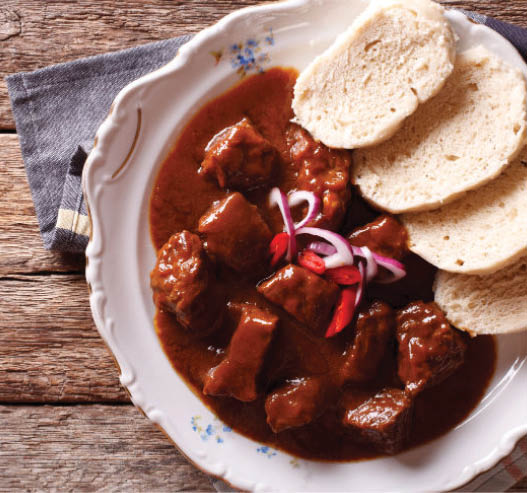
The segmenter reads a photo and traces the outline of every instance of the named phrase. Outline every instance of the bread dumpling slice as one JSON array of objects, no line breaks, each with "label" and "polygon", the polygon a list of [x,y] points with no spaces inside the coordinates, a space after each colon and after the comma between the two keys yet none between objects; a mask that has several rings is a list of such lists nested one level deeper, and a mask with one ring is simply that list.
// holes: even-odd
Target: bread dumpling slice
[{"label": "bread dumpling slice", "polygon": [[454,274],[443,271],[438,272],[434,286],[436,302],[445,313],[448,320],[455,326],[474,335],[479,334],[497,334],[512,333],[527,330],[527,257],[523,257],[512,265],[492,274],[484,276],[474,276],[459,274]]},{"label": "bread dumpling slice", "polygon": [[416,112],[405,121],[401,129],[392,139],[375,147],[357,150],[353,156],[352,181],[358,185],[363,196],[372,204],[393,213],[413,212],[434,209],[458,198],[467,191],[483,185],[498,176],[517,155],[525,143],[527,91],[525,80],[521,72],[500,59],[483,47],[479,46],[458,55],[454,71],[439,94],[418,108]]},{"label": "bread dumpling slice", "polygon": [[453,69],[456,54],[454,35],[441,6],[429,0],[373,0],[370,5],[336,41],[301,73],[296,82],[292,106],[296,116],[296,121],[309,131],[315,138],[330,147],[352,149],[379,143],[391,137],[398,129],[403,121],[417,109],[418,105],[438,93]]},{"label": "bread dumpling slice", "polygon": [[469,274],[489,274],[513,263],[527,253],[527,148],[524,148],[518,159],[512,164],[495,180],[482,187],[468,193],[459,200],[433,211],[403,215],[402,220],[408,232],[410,249],[438,268],[451,272]]}]

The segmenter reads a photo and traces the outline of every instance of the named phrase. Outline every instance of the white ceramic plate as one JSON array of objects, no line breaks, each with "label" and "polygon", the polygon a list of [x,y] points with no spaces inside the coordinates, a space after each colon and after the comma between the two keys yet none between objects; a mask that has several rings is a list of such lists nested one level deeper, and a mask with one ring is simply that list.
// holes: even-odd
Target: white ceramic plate
[{"label": "white ceramic plate", "polygon": [[[98,131],[96,144],[88,159],[84,174],[84,187],[92,222],[92,237],[87,250],[88,265],[86,275],[91,291],[90,303],[98,330],[112,351],[121,369],[121,382],[129,391],[133,401],[155,423],[159,425],[191,461],[206,472],[222,478],[238,488],[260,490],[352,490],[417,491],[446,490],[458,487],[492,466],[511,451],[517,440],[527,432],[527,336],[523,334],[499,338],[497,370],[485,398],[468,418],[454,430],[436,441],[393,457],[354,463],[319,463],[298,459],[250,440],[226,428],[201,402],[174,371],[163,351],[153,329],[154,308],[149,285],[149,273],[155,262],[155,252],[150,240],[148,219],[149,197],[159,167],[180,132],[197,109],[238,81],[240,65],[249,73],[276,65],[302,68],[333,41],[368,4],[365,0],[291,0],[235,12],[196,36],[167,66],[127,86],[116,99],[111,113]],[[459,12],[450,11],[448,16],[460,38],[460,51],[480,43],[527,73],[527,68],[513,46],[492,30],[471,22]],[[249,64],[250,53],[245,48],[253,50],[255,64]]]}]

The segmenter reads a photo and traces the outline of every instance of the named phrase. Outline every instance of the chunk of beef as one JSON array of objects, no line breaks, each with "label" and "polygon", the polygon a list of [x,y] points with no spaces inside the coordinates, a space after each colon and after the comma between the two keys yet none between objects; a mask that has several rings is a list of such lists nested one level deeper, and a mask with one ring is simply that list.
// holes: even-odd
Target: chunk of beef
[{"label": "chunk of beef", "polygon": [[211,176],[216,179],[220,187],[247,190],[270,183],[279,160],[279,153],[268,140],[263,137],[246,117],[236,124],[226,128],[219,133],[210,141],[205,150],[205,157],[198,172],[204,176]]},{"label": "chunk of beef", "polygon": [[223,299],[216,291],[216,280],[200,239],[198,236],[187,231],[182,231],[171,236],[165,245],[159,250],[156,265],[151,274],[151,286],[153,290],[154,303],[159,306],[175,314],[178,320],[184,327],[197,333],[209,334],[221,322],[223,311]]},{"label": "chunk of beef", "polygon": [[261,372],[265,357],[279,322],[278,317],[270,312],[252,305],[246,305],[242,310],[241,318],[229,345],[226,358],[217,366],[211,369],[205,379],[203,391],[205,395],[224,396],[230,396],[244,402],[254,401],[258,396],[258,378]]},{"label": "chunk of beef", "polygon": [[349,411],[357,408],[373,397],[378,393],[378,390],[373,387],[361,386],[346,386],[341,389],[341,393],[338,404],[338,408],[343,412],[347,413]]},{"label": "chunk of beef", "polygon": [[331,314],[338,297],[339,289],[334,283],[326,280],[308,270],[290,263],[280,270],[272,277],[258,286],[258,291],[272,302],[280,306],[300,322],[314,330],[318,334],[322,335],[326,330],[330,320]]},{"label": "chunk of beef", "polygon": [[395,314],[389,305],[380,301],[376,301],[367,308],[360,311],[357,319],[353,344],[346,352],[344,361],[341,371],[341,382],[362,382],[367,381],[375,377],[378,368],[395,333]]},{"label": "chunk of beef", "polygon": [[327,403],[326,383],[322,377],[309,377],[292,380],[288,382],[283,386],[267,396],[265,404],[265,408],[267,415],[267,421],[273,432],[277,433],[290,428],[294,428],[306,425],[322,414],[326,407]]},{"label": "chunk of beef", "polygon": [[388,454],[394,454],[400,451],[407,443],[409,436],[412,417],[413,404],[411,398],[399,389],[384,389],[373,397],[367,400],[357,407],[345,410],[343,421],[344,426],[358,439],[370,445],[380,452]]},{"label": "chunk of beef", "polygon": [[231,268],[246,275],[253,273],[257,275],[265,270],[268,264],[269,246],[272,236],[270,229],[262,218],[256,206],[249,203],[240,193],[236,192],[217,202],[200,218],[198,230],[205,235],[205,248],[210,255]]},{"label": "chunk of beef", "polygon": [[466,345],[459,332],[449,324],[440,308],[434,303],[414,302],[398,312],[397,317],[397,339],[399,344],[398,355],[398,376],[405,383],[407,391],[412,394],[416,394],[425,388],[438,384],[455,372],[463,364]]},{"label": "chunk of beef", "polygon": [[409,252],[407,242],[408,236],[406,230],[394,217],[387,215],[382,215],[374,221],[353,231],[349,236],[350,243],[355,246],[365,246],[378,254],[400,260]]},{"label": "chunk of beef", "polygon": [[322,210],[318,217],[308,225],[331,229],[337,231],[342,224],[351,195],[349,181],[349,171],[351,163],[351,155],[349,151],[330,149],[323,144],[315,141],[307,131],[295,124],[291,124],[287,131],[287,140],[290,151],[290,157],[297,172],[296,188],[313,192],[322,199]]}]

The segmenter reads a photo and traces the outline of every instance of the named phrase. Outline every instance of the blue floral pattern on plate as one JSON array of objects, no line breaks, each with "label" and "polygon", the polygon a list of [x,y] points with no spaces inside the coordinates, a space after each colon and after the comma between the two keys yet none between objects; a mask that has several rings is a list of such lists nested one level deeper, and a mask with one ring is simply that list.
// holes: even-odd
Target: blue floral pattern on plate
[{"label": "blue floral pattern on plate", "polygon": [[[231,44],[228,50],[231,65],[242,78],[251,72],[260,73],[264,71],[264,66],[272,60],[267,48],[275,45],[275,40],[272,28],[271,27],[261,39],[253,37],[248,39],[244,42],[235,43]],[[217,64],[221,61],[225,53],[224,49],[209,52],[215,59]]]},{"label": "blue floral pattern on plate", "polygon": [[219,444],[224,443],[224,436],[220,433],[228,433],[233,432],[231,428],[219,422],[214,424],[209,424],[205,426],[202,422],[202,417],[198,415],[191,417],[191,425],[194,432],[198,433],[202,441],[207,441],[212,440]]},{"label": "blue floral pattern on plate", "polygon": [[[230,433],[233,431],[231,427],[222,423],[216,416],[213,420],[213,422],[206,425],[203,422],[203,417],[199,415],[195,415],[190,418],[190,423],[193,431],[198,434],[201,440],[205,442],[215,442],[219,444],[225,443],[225,434]],[[256,453],[270,459],[278,455],[278,451],[267,445],[259,445],[256,449]],[[300,463],[298,459],[293,457],[289,460],[289,464],[295,469],[300,467]]]},{"label": "blue floral pattern on plate", "polygon": [[261,445],[263,446],[260,446],[256,449],[257,453],[263,454],[265,456],[269,459],[277,455],[276,451],[270,447],[265,445]]}]

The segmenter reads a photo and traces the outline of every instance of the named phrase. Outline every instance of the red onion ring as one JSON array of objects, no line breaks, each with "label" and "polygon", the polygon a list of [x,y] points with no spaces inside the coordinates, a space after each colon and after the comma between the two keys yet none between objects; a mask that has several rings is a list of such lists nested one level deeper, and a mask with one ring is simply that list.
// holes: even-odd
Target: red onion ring
[{"label": "red onion ring", "polygon": [[377,264],[387,270],[392,274],[392,277],[382,280],[377,280],[378,283],[383,284],[387,284],[395,282],[405,277],[406,273],[404,265],[396,260],[392,258],[386,257],[373,253],[373,256]]},{"label": "red onion ring", "polygon": [[323,255],[330,255],[335,254],[337,250],[334,246],[327,243],[315,241],[308,244],[306,248],[315,252],[316,253]]},{"label": "red onion ring", "polygon": [[297,206],[303,202],[308,202],[308,211],[304,219],[299,222],[294,224],[295,230],[304,227],[308,223],[316,218],[318,214],[320,209],[320,205],[321,201],[314,193],[306,191],[296,191],[289,194],[288,198],[288,202],[291,207]]},{"label": "red onion ring", "polygon": [[336,252],[326,257],[324,261],[327,270],[328,269],[354,264],[354,259],[352,249],[349,243],[345,238],[338,234],[321,228],[304,227],[297,230],[296,234],[306,234],[319,237],[325,240],[335,247]]},{"label": "red onion ring", "polygon": [[364,294],[365,288],[365,274],[364,267],[363,263],[359,261],[358,264],[358,268],[361,275],[361,280],[358,287],[356,295],[355,307],[358,307],[362,300]]},{"label": "red onion ring", "polygon": [[377,263],[374,257],[374,255],[368,247],[357,247],[351,246],[352,250],[355,255],[363,257],[366,261],[366,281],[369,282],[376,276],[378,272],[378,268]]},{"label": "red onion ring", "polygon": [[284,221],[285,229],[289,236],[289,242],[286,255],[286,259],[289,263],[296,254],[296,242],[295,229],[287,197],[279,188],[276,187],[271,190],[269,197],[269,205],[271,206],[278,205]]}]

